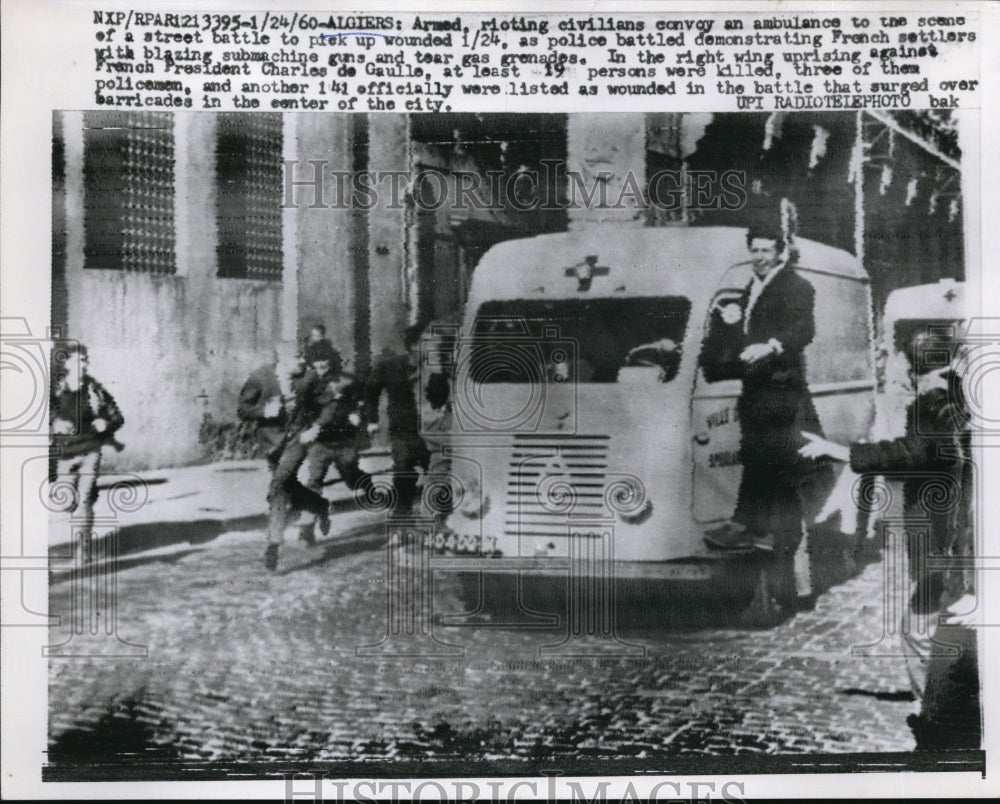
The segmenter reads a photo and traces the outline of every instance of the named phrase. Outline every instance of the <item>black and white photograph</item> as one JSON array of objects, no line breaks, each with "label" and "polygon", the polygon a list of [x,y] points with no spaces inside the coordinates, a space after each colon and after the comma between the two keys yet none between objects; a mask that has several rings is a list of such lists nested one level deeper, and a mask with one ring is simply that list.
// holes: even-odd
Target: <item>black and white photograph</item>
[{"label": "black and white photograph", "polygon": [[586,774],[653,769],[747,773],[862,768],[875,759],[903,768],[982,768],[980,683],[974,635],[977,477],[970,456],[971,417],[962,382],[969,358],[961,160],[950,113],[813,113],[326,115],[65,112],[53,114],[53,330],[66,334],[53,354],[50,611],[71,614],[50,631],[47,777],[55,780],[220,779],[293,770],[428,776],[515,774],[550,766]]},{"label": "black and white photograph", "polygon": [[[66,89],[40,67],[3,106],[2,518],[4,777],[27,798],[172,795],[328,800],[750,801],[762,796],[989,795],[993,764],[995,504],[991,497],[1000,317],[993,317],[994,124],[985,104],[996,92],[988,14],[968,3],[859,7],[706,3],[691,9],[626,10],[609,3],[525,12],[476,8],[292,11],[252,0],[245,9],[182,9],[163,3],[74,7],[44,46]],[[4,8],[6,67],[26,52],[27,19],[52,20],[58,1],[34,18],[17,0]]]}]

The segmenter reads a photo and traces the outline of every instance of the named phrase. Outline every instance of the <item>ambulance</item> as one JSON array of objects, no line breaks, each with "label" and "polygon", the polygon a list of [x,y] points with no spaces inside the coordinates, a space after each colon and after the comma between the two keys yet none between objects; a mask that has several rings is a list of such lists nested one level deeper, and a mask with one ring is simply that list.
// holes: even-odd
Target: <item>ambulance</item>
[{"label": "ambulance", "polygon": [[[730,559],[705,547],[704,533],[733,516],[742,472],[736,402],[742,389],[740,380],[706,381],[699,355],[713,309],[735,303],[752,277],[744,228],[694,227],[633,228],[604,224],[581,230],[504,242],[487,251],[474,271],[463,322],[443,363],[453,378],[449,427],[425,434],[446,457],[453,484],[451,506],[432,538],[437,554],[493,559],[474,563],[502,573],[565,574],[568,559],[578,573],[606,572],[610,562],[618,579],[711,580]],[[826,437],[844,444],[870,435],[876,387],[869,278],[855,257],[843,250],[798,238],[796,271],[816,289],[816,336],[806,350],[807,380]],[[807,525],[825,504],[833,481],[806,485]]]}]

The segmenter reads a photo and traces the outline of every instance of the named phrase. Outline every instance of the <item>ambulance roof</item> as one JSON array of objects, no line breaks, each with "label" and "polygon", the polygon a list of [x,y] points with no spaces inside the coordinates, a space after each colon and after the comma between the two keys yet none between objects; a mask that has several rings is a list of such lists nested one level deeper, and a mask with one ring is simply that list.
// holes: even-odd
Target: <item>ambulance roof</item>
[{"label": "ambulance roof", "polygon": [[[601,224],[573,231],[502,242],[488,251],[475,269],[469,299],[470,311],[487,301],[506,299],[583,299],[589,297],[685,296],[696,306],[707,304],[729,267],[748,260],[745,228],[680,226],[672,227],[633,227],[626,224]],[[868,278],[856,259],[845,251],[797,237],[800,256],[797,266],[858,279]],[[594,258],[595,274],[589,290],[580,290],[576,276],[566,271],[587,262],[588,257]]]},{"label": "ambulance roof", "polygon": [[969,315],[966,307],[965,284],[952,279],[942,279],[935,283],[901,288],[890,293],[885,304],[884,323],[888,327],[897,321],[916,320],[963,320]]}]

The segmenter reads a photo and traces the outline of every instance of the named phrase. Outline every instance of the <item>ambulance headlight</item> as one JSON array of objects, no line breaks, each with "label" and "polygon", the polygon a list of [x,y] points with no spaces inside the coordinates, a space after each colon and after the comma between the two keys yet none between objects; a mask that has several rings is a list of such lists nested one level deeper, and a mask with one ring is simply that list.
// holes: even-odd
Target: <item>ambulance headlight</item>
[{"label": "ambulance headlight", "polygon": [[480,467],[474,461],[454,460],[448,475],[449,493],[451,504],[451,510],[469,519],[478,519],[485,515],[490,506],[490,499],[483,489]]},{"label": "ambulance headlight", "polygon": [[652,514],[653,504],[642,481],[637,476],[626,473],[609,475],[605,488],[604,497],[605,505],[624,522],[635,525],[646,521]]}]

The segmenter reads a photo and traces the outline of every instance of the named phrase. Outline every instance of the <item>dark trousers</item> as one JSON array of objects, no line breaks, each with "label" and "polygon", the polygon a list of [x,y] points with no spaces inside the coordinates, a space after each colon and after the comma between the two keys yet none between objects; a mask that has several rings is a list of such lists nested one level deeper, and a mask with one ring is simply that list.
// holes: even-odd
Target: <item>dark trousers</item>
[{"label": "dark trousers", "polygon": [[353,445],[322,443],[318,442],[311,445],[308,454],[308,473],[307,486],[318,493],[323,486],[326,474],[331,465],[335,466],[340,477],[350,490],[367,489],[371,484],[371,476],[360,469],[358,449]]},{"label": "dark trousers", "polygon": [[794,607],[798,596],[796,586],[794,558],[803,537],[803,512],[801,500],[796,485],[787,478],[788,473],[769,465],[752,464],[744,467],[734,519],[751,531],[759,535],[769,534],[774,537],[774,554],[759,553],[758,563],[766,584],[767,594],[783,606]]},{"label": "dark trousers", "polygon": [[[926,678],[920,715],[909,719],[917,744],[917,750],[976,749],[981,747],[981,712],[979,678],[977,657],[976,630],[968,626],[950,624],[946,618],[936,629],[933,636],[937,651],[932,651],[926,667]],[[957,649],[957,656],[942,655],[944,645]]]},{"label": "dark trousers", "polygon": [[298,471],[307,457],[309,446],[301,443],[297,434],[290,439],[273,463],[273,471],[267,497],[269,505],[268,544],[280,544],[283,540],[285,529],[299,512],[305,511],[318,516],[329,509],[328,502],[323,496],[303,485],[297,478]]},{"label": "dark trousers", "polygon": [[802,537],[803,513],[801,499],[796,484],[790,480],[786,469],[769,464],[754,464],[744,464],[742,480],[738,492],[737,506],[733,518],[749,530],[761,534],[772,534],[775,538],[776,553],[794,555]]},{"label": "dark trousers", "polygon": [[797,452],[804,442],[801,434],[803,430],[822,435],[822,429],[804,379],[786,371],[787,376],[780,380],[776,376],[764,383],[744,382],[744,389],[737,403],[742,433],[740,453],[743,470],[734,519],[752,531],[775,536],[775,554],[793,556],[802,539],[803,508],[801,490],[805,481],[816,471],[816,464],[800,457]]},{"label": "dark trousers", "polygon": [[398,508],[405,511],[413,505],[416,494],[417,475],[415,470],[419,467],[427,472],[430,461],[430,453],[424,441],[417,435],[408,433],[403,435],[391,434],[391,452],[393,460],[393,485],[396,495]]},{"label": "dark trousers", "polygon": [[[353,444],[343,445],[315,442],[308,450],[307,472],[308,472],[306,487],[320,494],[328,470],[331,465],[335,466],[340,477],[351,490],[369,495],[373,483],[371,475],[361,469],[359,465],[359,452]],[[305,523],[311,526],[311,518]]]}]

